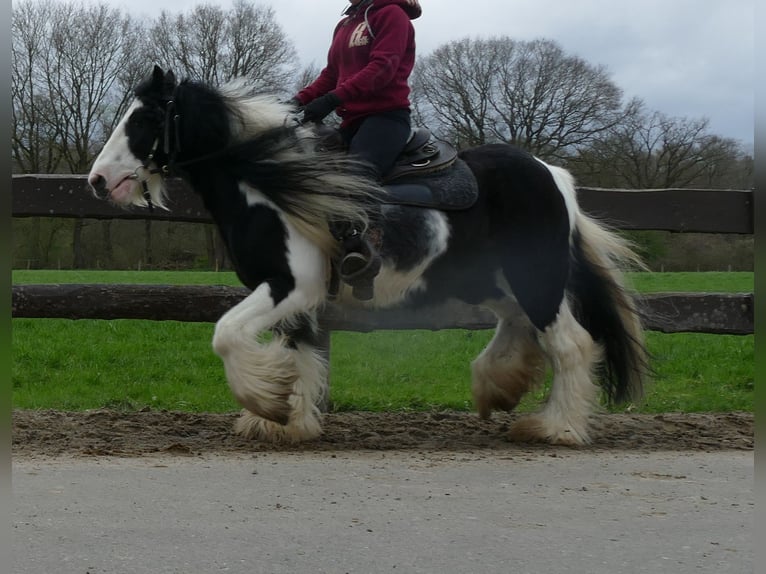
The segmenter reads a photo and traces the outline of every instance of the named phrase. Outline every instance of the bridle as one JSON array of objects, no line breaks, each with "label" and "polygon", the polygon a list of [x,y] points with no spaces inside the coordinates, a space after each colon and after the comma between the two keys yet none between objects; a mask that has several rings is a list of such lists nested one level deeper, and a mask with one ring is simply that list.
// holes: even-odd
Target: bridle
[{"label": "bridle", "polygon": [[[165,100],[165,118],[162,128],[162,137],[158,134],[147,157],[135,170],[131,177],[141,183],[143,196],[151,213],[155,210],[149,190],[148,183],[150,176],[158,174],[163,178],[171,176],[176,166],[180,165],[176,160],[181,148],[179,124],[181,118],[176,109],[175,102],[172,95]],[[154,161],[162,138],[162,151],[167,160],[164,164],[158,167],[151,168],[150,166]]]},{"label": "bridle", "polygon": [[[219,157],[231,152],[231,147],[223,148],[202,156],[181,161],[177,159],[181,150],[180,126],[181,116],[177,108],[175,90],[172,95],[163,97],[164,104],[160,103],[160,108],[164,107],[164,119],[147,157],[134,171],[130,178],[141,183],[143,196],[149,210],[153,213],[154,207],[149,190],[148,182],[151,176],[159,174],[163,178],[174,176],[179,168]],[[304,124],[293,113],[285,118],[285,127],[294,129]],[[157,163],[158,153],[166,161]],[[156,167],[150,167],[154,163]]]}]

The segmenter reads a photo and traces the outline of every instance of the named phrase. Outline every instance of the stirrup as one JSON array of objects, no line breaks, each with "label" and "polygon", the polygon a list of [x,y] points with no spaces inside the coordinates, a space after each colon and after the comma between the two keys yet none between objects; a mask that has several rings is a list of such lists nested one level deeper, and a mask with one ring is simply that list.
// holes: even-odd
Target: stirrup
[{"label": "stirrup", "polygon": [[374,296],[374,280],[380,270],[382,262],[381,257],[376,253],[369,258],[357,252],[351,252],[344,257],[340,265],[339,273],[344,282],[348,284],[352,287],[352,293],[355,298],[362,301],[370,301]]},{"label": "stirrup", "polygon": [[340,264],[339,271],[342,279],[347,283],[352,282],[356,279],[361,277],[366,274],[366,273],[373,264],[371,258],[366,257],[360,253],[356,252],[351,252],[344,256]]},{"label": "stirrup", "polygon": [[380,257],[377,253],[373,254],[369,257],[357,252],[350,252],[343,257],[339,267],[339,273],[344,282],[352,285],[359,280],[367,277],[374,278],[380,270],[382,262]]}]

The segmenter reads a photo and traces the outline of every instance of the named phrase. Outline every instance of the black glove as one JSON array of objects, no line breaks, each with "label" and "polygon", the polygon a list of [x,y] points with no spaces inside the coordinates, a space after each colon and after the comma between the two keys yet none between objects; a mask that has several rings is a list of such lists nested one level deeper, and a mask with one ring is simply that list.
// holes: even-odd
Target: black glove
[{"label": "black glove", "polygon": [[306,122],[320,122],[329,114],[342,103],[339,97],[331,92],[315,99],[303,107],[304,112],[303,121]]}]

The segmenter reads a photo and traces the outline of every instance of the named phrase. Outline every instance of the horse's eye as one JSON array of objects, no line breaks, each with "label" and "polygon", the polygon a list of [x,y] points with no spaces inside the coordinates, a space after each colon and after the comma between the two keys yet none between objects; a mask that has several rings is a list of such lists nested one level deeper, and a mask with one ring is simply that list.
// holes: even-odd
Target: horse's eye
[{"label": "horse's eye", "polygon": [[143,114],[136,110],[128,119],[127,126],[134,129],[144,127],[148,125],[146,114]]},{"label": "horse's eye", "polygon": [[139,127],[149,128],[153,127],[160,119],[160,112],[157,110],[144,108],[134,111],[127,120],[127,125],[132,128],[141,128]]}]

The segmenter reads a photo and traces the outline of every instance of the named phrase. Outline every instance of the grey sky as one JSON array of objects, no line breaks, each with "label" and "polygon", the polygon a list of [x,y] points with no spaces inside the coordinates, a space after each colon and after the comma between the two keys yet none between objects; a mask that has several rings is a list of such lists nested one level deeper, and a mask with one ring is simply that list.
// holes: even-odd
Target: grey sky
[{"label": "grey sky", "polygon": [[[747,149],[753,149],[754,0],[636,0],[632,2],[596,0],[421,0],[423,15],[415,23],[419,54],[423,55],[445,43],[466,37],[506,36],[524,40],[543,38],[557,41],[567,53],[580,56],[593,65],[604,65],[627,98],[636,96],[644,100],[649,108],[677,117],[709,118],[711,132],[740,140]],[[258,4],[271,6],[286,34],[294,43],[303,63],[323,64],[333,28],[347,2],[340,0],[255,0]],[[159,15],[158,6],[171,12],[187,11],[197,3],[189,0],[132,0],[129,4],[110,0],[135,15]],[[203,3],[230,6],[232,0],[205,0]]]}]

